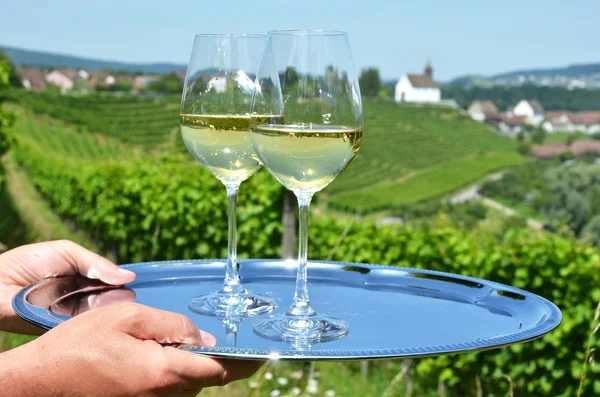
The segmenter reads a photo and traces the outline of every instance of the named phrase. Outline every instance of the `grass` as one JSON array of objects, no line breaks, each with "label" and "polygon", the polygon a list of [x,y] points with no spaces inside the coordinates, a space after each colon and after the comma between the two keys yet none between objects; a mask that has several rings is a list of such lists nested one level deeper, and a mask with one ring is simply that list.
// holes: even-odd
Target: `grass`
[{"label": "grass", "polygon": [[335,207],[353,211],[370,212],[387,209],[444,195],[456,190],[477,180],[486,174],[508,166],[527,161],[526,159],[515,152],[501,153],[491,153],[464,158],[451,163],[431,168],[421,172],[401,182],[384,182],[329,198],[329,204]]},{"label": "grass", "polygon": [[[50,206],[35,188],[24,171],[20,169],[10,156],[6,156],[4,163],[6,170],[7,193],[3,198],[5,205],[1,211],[5,211],[10,221],[11,229],[5,228],[0,236],[12,243],[8,247],[19,245],[25,243],[63,239],[69,239],[89,249],[100,252],[98,246],[84,233],[72,230],[52,210]],[[15,230],[16,236],[11,236],[11,230]]]},{"label": "grass", "polygon": [[488,197],[491,199],[503,205],[512,209],[519,214],[522,218],[530,218],[538,221],[544,223],[548,221],[547,219],[539,214],[532,208],[524,202],[514,203],[509,200],[499,197]]},{"label": "grass", "polygon": [[37,115],[30,111],[19,106],[10,106],[10,111],[16,115],[16,121],[11,130],[19,146],[24,147],[30,147],[46,151],[51,151],[55,154],[77,159],[96,160],[104,161],[121,157],[136,151],[137,147],[131,145],[127,146],[117,139],[90,133],[84,130],[77,130],[71,126],[67,126],[63,121],[50,118],[46,115]]},{"label": "grass", "polygon": [[392,207],[445,194],[500,168],[524,162],[524,158],[516,153],[516,142],[491,131],[484,126],[453,109],[429,106],[402,105],[387,101],[366,100],[364,104],[365,130],[360,152],[349,167],[325,190],[331,197],[331,201],[336,207],[352,211],[373,210]]},{"label": "grass", "polygon": [[149,147],[157,147],[171,141],[171,132],[179,127],[178,108],[178,99],[170,98],[159,100],[150,100],[132,96],[121,98],[102,95],[90,95],[78,97],[66,95],[56,95],[45,93],[33,93],[22,90],[12,90],[5,93],[8,101],[24,106],[37,114],[43,114],[64,121],[79,131],[88,131],[117,139],[122,142]]},{"label": "grass", "polygon": [[556,132],[554,133],[548,133],[545,138],[544,143],[566,143],[570,139],[590,139],[586,135],[580,132],[571,133],[567,132]]}]

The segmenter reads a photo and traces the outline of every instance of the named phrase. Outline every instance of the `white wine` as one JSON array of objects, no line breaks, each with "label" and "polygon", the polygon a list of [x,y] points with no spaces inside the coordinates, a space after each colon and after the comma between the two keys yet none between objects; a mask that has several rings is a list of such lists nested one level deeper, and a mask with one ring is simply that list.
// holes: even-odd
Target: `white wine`
[{"label": "white wine", "polygon": [[238,184],[250,177],[262,165],[255,155],[251,145],[249,127],[250,119],[249,115],[188,115],[182,114],[180,118],[181,130],[185,144],[192,155],[217,178],[227,184]]},{"label": "white wine", "polygon": [[285,187],[297,193],[314,193],[323,189],[349,164],[359,149],[362,137],[362,128],[354,128],[330,125],[312,125],[308,126],[267,124],[262,126],[253,118],[251,129],[251,140],[255,151],[266,167]]}]

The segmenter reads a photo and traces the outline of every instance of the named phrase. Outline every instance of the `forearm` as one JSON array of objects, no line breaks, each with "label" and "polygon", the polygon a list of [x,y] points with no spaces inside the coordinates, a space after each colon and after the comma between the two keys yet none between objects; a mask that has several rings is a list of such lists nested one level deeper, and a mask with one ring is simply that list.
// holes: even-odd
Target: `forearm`
[{"label": "forearm", "polygon": [[39,355],[35,354],[33,347],[28,344],[0,354],[0,388],[2,397],[54,397],[59,395],[50,387],[46,383],[48,372],[52,368],[43,368],[39,359]]}]

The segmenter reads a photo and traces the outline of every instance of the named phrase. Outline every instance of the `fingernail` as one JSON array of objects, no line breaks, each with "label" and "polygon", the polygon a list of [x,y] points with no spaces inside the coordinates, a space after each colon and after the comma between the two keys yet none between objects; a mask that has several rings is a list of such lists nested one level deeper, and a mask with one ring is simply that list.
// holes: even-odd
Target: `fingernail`
[{"label": "fingernail", "polygon": [[129,270],[123,268],[119,268],[118,271],[121,273],[129,275],[130,274],[135,274],[135,273]]},{"label": "fingernail", "polygon": [[217,341],[216,342],[216,338],[213,335],[202,330],[200,330],[199,329],[203,344],[203,345],[208,346],[215,346]]}]

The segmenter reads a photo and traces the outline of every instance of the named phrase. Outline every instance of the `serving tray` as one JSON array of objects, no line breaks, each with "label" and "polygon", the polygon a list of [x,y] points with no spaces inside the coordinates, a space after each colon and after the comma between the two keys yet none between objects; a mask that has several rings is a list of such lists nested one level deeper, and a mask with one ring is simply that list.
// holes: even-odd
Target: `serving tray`
[{"label": "serving tray", "polygon": [[[313,344],[280,342],[264,339],[253,332],[253,322],[257,317],[240,317],[218,318],[196,314],[188,309],[189,298],[218,290],[224,277],[224,262],[220,260],[196,260],[140,263],[122,266],[138,274],[135,281],[123,287],[117,288],[79,276],[46,279],[23,289],[13,300],[13,307],[20,317],[44,329],[50,329],[82,312],[119,301],[133,301],[157,308],[185,314],[200,328],[216,336],[218,345],[214,347],[183,345],[178,347],[194,354],[240,359],[323,360],[375,359],[426,356],[482,350],[519,343],[538,338],[558,326],[562,317],[560,310],[550,301],[529,292],[490,281],[434,271],[366,264],[310,261],[308,267],[309,295],[314,308],[320,313],[346,320],[350,327],[349,334],[338,340]],[[273,296],[279,305],[270,315],[284,312],[290,305],[294,291],[296,271],[295,260],[239,260],[241,283],[248,289]]]}]

